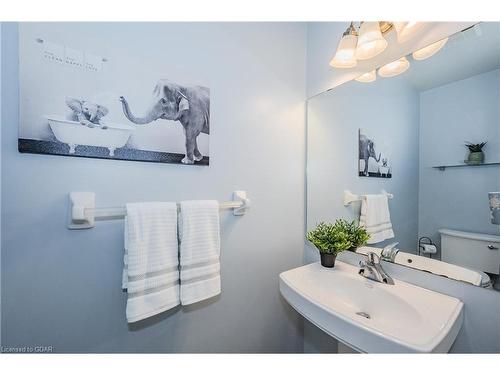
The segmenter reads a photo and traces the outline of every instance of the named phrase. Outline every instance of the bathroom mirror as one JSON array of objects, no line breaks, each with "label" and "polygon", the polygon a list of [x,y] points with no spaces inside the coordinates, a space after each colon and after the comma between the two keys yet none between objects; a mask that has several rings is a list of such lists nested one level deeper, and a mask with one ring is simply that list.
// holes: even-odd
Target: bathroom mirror
[{"label": "bathroom mirror", "polygon": [[[479,23],[431,46],[403,57],[399,63],[390,64],[309,99],[307,113],[308,146],[307,150],[307,230],[311,230],[320,221],[332,222],[339,218],[359,220],[363,195],[385,191],[393,195],[388,202],[394,237],[359,249],[359,253],[376,252],[391,243],[398,242],[398,252],[388,261],[494,290],[493,284],[500,288],[498,277],[500,270],[500,168],[500,23]],[[344,206],[345,191],[349,191],[352,201]]]}]

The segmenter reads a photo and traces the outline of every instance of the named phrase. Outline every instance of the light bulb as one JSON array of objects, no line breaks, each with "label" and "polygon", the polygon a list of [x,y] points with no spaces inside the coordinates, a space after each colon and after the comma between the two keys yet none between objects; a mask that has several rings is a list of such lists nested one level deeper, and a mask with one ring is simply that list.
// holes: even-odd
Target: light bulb
[{"label": "light bulb", "polygon": [[396,76],[404,72],[408,69],[410,64],[406,57],[403,57],[399,59],[385,65],[380,68],[379,68],[378,72],[379,76],[386,78]]},{"label": "light bulb", "polygon": [[415,60],[424,60],[432,56],[437,53],[440,49],[444,47],[444,46],[448,40],[448,38],[446,38],[425,47],[414,52],[413,53],[412,55]]},{"label": "light bulb", "polygon": [[363,22],[360,28],[357,46],[355,55],[358,60],[364,60],[372,58],[379,54],[385,50],[387,46],[387,42],[383,36],[380,30],[379,22]]},{"label": "light bulb", "polygon": [[356,32],[352,24],[343,35],[338,45],[335,55],[330,62],[330,66],[337,68],[351,68],[357,66],[357,61],[355,57],[355,54],[357,42],[357,37]]},{"label": "light bulb", "polygon": [[376,71],[374,70],[363,74],[355,79],[355,80],[359,82],[366,83],[372,82],[376,80]]}]

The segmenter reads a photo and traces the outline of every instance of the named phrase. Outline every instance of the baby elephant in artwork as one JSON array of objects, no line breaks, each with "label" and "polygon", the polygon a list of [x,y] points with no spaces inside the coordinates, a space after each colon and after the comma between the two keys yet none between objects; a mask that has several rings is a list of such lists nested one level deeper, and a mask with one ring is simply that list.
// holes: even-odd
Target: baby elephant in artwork
[{"label": "baby elephant in artwork", "polygon": [[108,109],[101,105],[85,100],[81,100],[73,98],[66,98],[66,103],[73,112],[72,112],[70,120],[79,122],[83,125],[87,126],[90,128],[99,127],[102,129],[107,129],[106,125],[101,124],[101,119],[108,113]]}]

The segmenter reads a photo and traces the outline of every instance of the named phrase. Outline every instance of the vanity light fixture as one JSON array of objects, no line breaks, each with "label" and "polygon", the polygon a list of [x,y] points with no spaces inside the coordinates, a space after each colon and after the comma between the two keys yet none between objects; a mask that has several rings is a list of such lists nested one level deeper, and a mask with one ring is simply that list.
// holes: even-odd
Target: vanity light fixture
[{"label": "vanity light fixture", "polygon": [[[329,63],[332,68],[353,68],[357,66],[357,60],[361,61],[370,59],[380,54],[387,48],[388,43],[384,36],[394,29],[397,35],[397,42],[403,43],[409,40],[424,26],[425,22],[390,22],[386,21],[374,22],[361,21],[359,28],[359,33],[352,21],[344,33],[337,47],[336,53]],[[402,58],[379,68],[379,75],[383,77],[390,77],[403,73],[409,66],[409,62],[406,58]],[[421,49],[413,54],[414,60],[422,60],[431,56],[446,44],[447,38],[431,45]],[[376,75],[371,72],[356,78],[360,82],[371,82],[376,79]]]},{"label": "vanity light fixture", "polygon": [[376,70],[374,70],[363,74],[355,79],[356,81],[364,83],[374,82],[376,79]]},{"label": "vanity light fixture", "polygon": [[406,57],[403,57],[399,59],[385,65],[378,69],[378,75],[385,78],[392,77],[396,76],[404,72],[409,68],[410,64]]},{"label": "vanity light fixture", "polygon": [[335,55],[330,62],[330,66],[337,68],[351,68],[357,66],[357,61],[355,56],[358,39],[358,34],[352,21],[350,25],[344,33],[338,45]]},{"label": "vanity light fixture", "polygon": [[446,38],[441,40],[423,48],[414,52],[413,51],[412,57],[416,60],[424,60],[432,56],[437,53],[440,49],[442,49],[448,40],[448,38]]},{"label": "vanity light fixture", "polygon": [[397,34],[397,39],[399,43],[403,43],[407,41],[423,26],[423,22],[417,22],[411,21],[413,22],[393,22],[393,24]]},{"label": "vanity light fixture", "polygon": [[381,53],[386,49],[388,44],[386,40],[383,36],[381,30],[379,22],[362,22],[360,28],[356,51],[356,59],[361,60],[366,60],[374,57]]}]

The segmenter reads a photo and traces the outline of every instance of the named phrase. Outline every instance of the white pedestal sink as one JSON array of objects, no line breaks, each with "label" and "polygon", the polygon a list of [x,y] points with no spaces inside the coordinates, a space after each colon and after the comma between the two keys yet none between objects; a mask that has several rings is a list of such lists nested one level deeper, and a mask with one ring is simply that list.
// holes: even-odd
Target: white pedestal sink
[{"label": "white pedestal sink", "polygon": [[457,299],[394,279],[394,285],[388,285],[366,279],[358,274],[358,268],[337,260],[334,269],[323,268],[318,262],[284,272],[280,274],[280,290],[285,299],[302,315],[325,332],[358,351],[370,353],[447,353],[454,342],[463,322],[463,303]]}]

